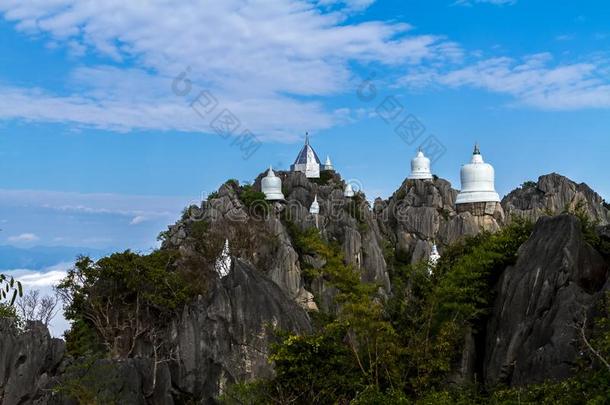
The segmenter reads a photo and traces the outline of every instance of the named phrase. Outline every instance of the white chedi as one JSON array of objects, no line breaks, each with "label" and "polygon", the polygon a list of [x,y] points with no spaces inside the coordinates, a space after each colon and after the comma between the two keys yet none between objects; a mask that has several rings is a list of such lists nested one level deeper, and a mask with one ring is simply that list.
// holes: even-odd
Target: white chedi
[{"label": "white chedi", "polygon": [[348,198],[351,198],[355,196],[355,194],[352,187],[350,183],[347,183],[347,184],[344,191],[344,196]]},{"label": "white chedi", "polygon": [[323,166],[323,170],[326,171],[334,171],[334,167],[329,156],[327,154],[326,160]]},{"label": "white chedi", "polygon": [[412,159],[411,164],[411,173],[408,178],[413,180],[417,179],[426,180],[430,180],[434,178],[431,172],[431,164],[430,159],[426,157],[421,149],[417,153],[416,157]]},{"label": "white chedi", "polygon": [[315,215],[319,214],[320,210],[320,208],[319,204],[317,200],[317,194],[314,198],[314,200],[311,205],[309,210],[310,214]]},{"label": "white chedi", "polygon": [[232,262],[229,247],[229,242],[226,238],[222,252],[216,260],[215,265],[215,270],[219,275],[222,278],[228,275],[231,269]]},{"label": "white chedi", "polygon": [[429,264],[432,266],[436,266],[441,257],[438,251],[437,245],[435,244],[433,244],[430,256],[429,257]]},{"label": "white chedi", "polygon": [[495,189],[495,172],[492,165],[485,163],[478,146],[476,144],[471,163],[463,165],[461,172],[461,190],[456,200],[456,204],[464,204],[486,202],[500,202],[500,198]]},{"label": "white chedi", "polygon": [[280,178],[276,176],[271,166],[268,171],[267,176],[262,179],[261,184],[261,190],[265,195],[266,199],[270,201],[279,200],[284,200],[284,196],[282,192],[282,183]]},{"label": "white chedi", "polygon": [[433,244],[432,248],[431,253],[428,260],[428,270],[429,274],[432,274],[438,263],[441,257],[438,251],[437,245]]}]

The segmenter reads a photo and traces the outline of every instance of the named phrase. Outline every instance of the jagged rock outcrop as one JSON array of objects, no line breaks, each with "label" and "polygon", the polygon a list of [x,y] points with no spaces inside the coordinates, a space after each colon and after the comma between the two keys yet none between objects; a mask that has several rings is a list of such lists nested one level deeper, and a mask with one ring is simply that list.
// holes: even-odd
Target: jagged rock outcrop
[{"label": "jagged rock outcrop", "polygon": [[269,345],[273,337],[273,328],[300,333],[309,332],[311,328],[308,314],[290,298],[273,282],[263,274],[244,262],[234,258],[232,268],[229,275],[219,280],[207,296],[202,297],[185,309],[181,317],[171,327],[169,347],[174,347],[174,360],[170,362],[171,377],[172,385],[182,393],[211,402],[227,384],[271,376],[272,368],[268,360]]},{"label": "jagged rock outcrop", "polygon": [[405,180],[398,190],[387,201],[377,200],[375,204],[375,210],[380,228],[401,257],[410,257],[412,262],[416,262],[429,256],[433,241],[441,239],[441,229],[446,229],[448,224],[457,214],[455,210],[455,200],[457,196],[457,191],[451,188],[451,184],[445,180],[436,178],[432,181],[422,180]]},{"label": "jagged rock outcrop", "polygon": [[0,318],[0,403],[4,405],[31,404],[36,403],[47,394],[46,390],[53,376],[59,367],[65,352],[65,343],[60,339],[51,338],[48,330],[42,323],[29,321],[22,332],[12,324],[10,320]]},{"label": "jagged rock outcrop", "polygon": [[379,227],[401,257],[410,257],[410,261],[414,263],[427,258],[430,254],[432,245],[435,240],[440,248],[451,244],[467,236],[473,236],[483,231],[498,231],[504,222],[504,213],[499,203],[485,203],[469,204],[456,207],[455,203],[458,192],[452,188],[450,183],[443,179],[436,178],[432,181],[424,180],[405,180],[399,189],[386,201],[378,199],[375,204],[375,212],[379,223]]},{"label": "jagged rock outcrop", "polygon": [[[274,328],[295,333],[305,333],[312,330],[308,314],[265,275],[241,260],[233,259],[233,264],[228,275],[213,282],[208,293],[186,307],[183,312],[165,331],[164,345],[170,354],[156,358],[145,345],[137,357],[120,360],[97,360],[91,365],[78,366],[78,362],[64,358],[64,341],[50,338],[46,328],[39,324],[32,324],[22,334],[13,327],[0,327],[0,401],[3,405],[34,404],[68,405],[74,403],[70,390],[61,390],[54,394],[52,390],[69,381],[78,381],[82,391],[96,398],[114,403],[162,405],[192,401],[211,405],[227,384],[272,376],[273,369],[268,360],[269,347],[274,337]],[[66,361],[73,363],[70,367],[60,366]]]},{"label": "jagged rock outcrop", "polygon": [[579,219],[570,215],[562,215],[555,217],[544,217],[539,220],[531,237],[520,249],[517,263],[504,271],[498,283],[496,300],[493,306],[493,312],[488,325],[484,370],[486,383],[491,386],[501,383],[515,386],[539,382],[549,379],[561,379],[571,376],[581,348],[576,326],[583,322],[586,313],[590,315],[603,290],[607,289],[608,265],[598,252],[584,240]]},{"label": "jagged rock outcrop", "polygon": [[[581,200],[591,217],[600,220],[599,236],[610,243],[610,225],[602,220],[607,213],[599,196],[588,188],[557,175],[542,176],[536,186],[529,185],[508,195],[501,204],[473,204],[455,208],[456,192],[446,180],[408,180],[386,201],[377,198],[372,211],[362,193],[353,198],[343,197],[344,182],[338,174],[326,172],[320,180],[310,180],[303,173],[277,172],[283,183],[284,201],[270,203],[262,212],[244,203],[244,189],[229,181],[199,207],[190,207],[182,218],[165,233],[162,248],[180,251],[178,266],[193,266],[207,283],[205,291],[159,332],[163,335],[164,352],[156,359],[150,345],[143,343],[132,359],[97,361],[92,381],[112,381],[111,386],[90,386],[96,395],[108,395],[118,403],[141,404],[210,403],[228,384],[271,376],[273,372],[267,356],[275,327],[300,334],[312,329],[307,310],[319,309],[331,313],[336,310],[335,289],[321,276],[305,282],[301,266],[323,269],[326,259],[304,252],[295,245],[294,234],[317,227],[322,238],[340,247],[346,261],[359,272],[361,281],[379,285],[382,293],[392,294],[384,252],[390,246],[402,260],[414,262],[428,258],[433,240],[441,247],[485,230],[494,231],[505,224],[504,212],[535,219],[568,206],[577,209]],[[575,326],[591,310],[603,291],[609,289],[608,264],[584,239],[578,218],[568,215],[540,218],[531,239],[521,247],[517,263],[503,272],[496,287],[497,295],[485,330],[467,330],[463,353],[447,381],[457,383],[468,382],[481,369],[488,385],[503,383],[518,385],[569,376],[581,350]],[[0,403],[5,404],[73,404],[66,396],[52,394],[51,388],[81,372],[68,367],[76,363],[65,356],[63,342],[51,338],[41,325],[31,325],[22,333],[0,326]],[[213,272],[214,261],[227,238],[230,242],[233,264],[228,275],[222,278]],[[321,208],[317,218],[308,211],[315,196]],[[260,175],[249,190],[260,191]]]},{"label": "jagged rock outcrop", "polygon": [[[193,207],[186,216],[169,228],[163,248],[179,249],[185,255],[194,254],[193,242],[196,237],[192,231],[192,223],[201,221],[206,222],[213,231],[206,237],[228,238],[231,243],[233,253],[248,260],[259,270],[265,273],[293,299],[306,309],[317,310],[312,293],[306,289],[301,272],[301,261],[291,238],[288,227],[293,225],[302,231],[317,226],[324,240],[339,244],[342,248],[347,263],[353,264],[360,273],[362,281],[379,284],[386,292],[390,292],[390,283],[382,248],[383,244],[378,225],[363,195],[359,193],[355,199],[344,198],[343,191],[345,184],[339,175],[333,172],[326,172],[324,179],[310,180],[301,172],[279,172],[275,174],[281,179],[285,201],[271,203],[271,212],[262,216],[256,206],[248,208],[238,196],[241,191],[237,185],[229,182],[222,186],[217,193],[203,203],[201,207]],[[317,282],[315,292],[319,302],[323,296],[328,297],[330,293],[324,283]],[[316,219],[308,210],[316,195],[320,206],[320,213]],[[252,186],[253,191],[259,191],[263,173],[257,177]],[[239,247],[240,242],[248,237],[252,240],[246,247]]]},{"label": "jagged rock outcrop", "polygon": [[578,184],[568,178],[555,173],[540,176],[537,183],[529,182],[508,194],[501,202],[508,219],[515,216],[528,218],[535,221],[542,216],[557,215],[567,211],[575,212],[579,207],[584,210],[590,218],[602,225],[610,224],[610,214],[603,204],[603,199],[587,185],[583,183]]}]

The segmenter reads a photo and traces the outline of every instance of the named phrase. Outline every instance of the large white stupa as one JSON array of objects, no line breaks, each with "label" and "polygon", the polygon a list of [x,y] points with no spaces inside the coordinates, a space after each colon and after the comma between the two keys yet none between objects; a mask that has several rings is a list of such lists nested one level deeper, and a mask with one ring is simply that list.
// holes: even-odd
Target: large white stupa
[{"label": "large white stupa", "polygon": [[296,172],[296,171],[305,173],[307,178],[320,178],[320,173],[321,163],[316,153],[310,145],[309,140],[308,134],[306,134],[304,146],[298,155],[293,165],[291,165],[291,171]]},{"label": "large white stupa", "polygon": [[280,178],[276,176],[271,166],[268,171],[267,176],[261,180],[261,190],[265,195],[266,199],[271,201],[278,200],[284,200],[285,198],[282,192],[282,183]]},{"label": "large white stupa", "polygon": [[463,165],[461,172],[461,184],[462,188],[456,200],[456,205],[486,202],[500,202],[500,198],[498,194],[495,190],[495,172],[492,165],[485,163],[478,147],[476,144],[472,158],[471,163]]},{"label": "large white stupa", "polygon": [[412,159],[411,164],[411,175],[407,178],[414,180],[416,179],[429,180],[433,179],[433,176],[431,172],[431,166],[430,159],[426,157],[420,148],[415,158]]}]

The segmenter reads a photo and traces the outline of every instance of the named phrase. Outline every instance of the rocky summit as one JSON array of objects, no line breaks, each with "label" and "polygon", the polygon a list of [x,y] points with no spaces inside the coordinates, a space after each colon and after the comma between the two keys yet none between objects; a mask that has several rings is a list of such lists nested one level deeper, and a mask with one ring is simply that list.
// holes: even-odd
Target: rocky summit
[{"label": "rocky summit", "polygon": [[[114,339],[130,350],[107,351],[109,326],[78,318],[79,337],[69,333],[67,342],[52,338],[41,324],[18,325],[7,321],[0,324],[0,402],[5,405],[44,404],[101,403],[167,404],[231,402],[235,385],[292,378],[309,378],[298,359],[315,359],[315,353],[325,352],[321,368],[330,363],[343,368],[343,360],[367,346],[356,319],[365,320],[375,308],[380,308],[375,329],[367,330],[371,339],[389,328],[396,330],[377,342],[376,348],[405,346],[395,368],[418,364],[417,373],[406,378],[405,391],[421,395],[417,387],[445,387],[478,381],[488,390],[498,386],[514,387],[573,378],[580,365],[593,369],[601,367],[597,360],[589,360],[587,343],[581,338],[599,332],[593,321],[604,311],[600,306],[609,290],[609,213],[599,194],[556,173],[540,177],[537,183],[527,183],[507,195],[501,202],[455,204],[458,192],[444,179],[407,179],[388,200],[377,199],[371,206],[362,190],[348,197],[345,182],[335,171],[323,171],[318,179],[307,178],[304,172],[279,172],[284,200],[267,201],[261,191],[262,172],[250,186],[229,180],[200,205],[186,208],[182,217],[163,234],[161,252],[169,258],[162,274],[150,273],[172,287],[163,274],[186,274],[185,294],[173,293],[176,287],[162,289],[174,301],[161,301],[158,292],[148,297],[139,283],[123,297],[126,301],[138,296],[135,315],[143,320],[119,330],[111,329]],[[448,341],[447,363],[436,369],[433,358],[443,350],[426,352],[431,339],[417,333],[428,329],[457,337]],[[457,277],[470,277],[468,270],[483,275],[459,287],[484,290],[486,304],[465,304],[467,297],[456,299]],[[509,228],[525,218],[534,224],[512,255]],[[93,333],[99,355],[91,357],[76,347],[89,337]],[[218,271],[218,257],[226,244],[230,252],[227,273]],[[287,396],[293,385],[277,385],[286,403],[316,402]],[[479,263],[477,249],[487,243],[498,251]],[[360,356],[353,367],[343,369],[346,377],[362,366],[365,380],[369,375]],[[428,264],[433,245],[437,245],[441,257],[438,267]],[[87,303],[104,281],[100,278],[82,299]],[[425,337],[414,353],[407,338]],[[117,302],[112,314],[123,323],[121,302]],[[118,266],[117,262],[99,262],[89,269]],[[303,349],[298,358],[287,356],[298,347]],[[429,307],[431,317],[416,309]],[[359,297],[372,297],[363,307]],[[324,346],[337,337],[338,346]],[[345,315],[350,310],[359,315],[351,318]],[[316,199],[320,210],[310,208]]]}]

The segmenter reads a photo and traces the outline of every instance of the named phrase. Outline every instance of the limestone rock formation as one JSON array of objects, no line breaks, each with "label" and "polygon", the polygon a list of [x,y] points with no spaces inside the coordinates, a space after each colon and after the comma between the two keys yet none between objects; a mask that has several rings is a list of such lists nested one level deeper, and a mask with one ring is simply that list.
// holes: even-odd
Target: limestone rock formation
[{"label": "limestone rock formation", "polygon": [[[270,202],[271,209],[268,214],[261,214],[257,206],[247,207],[240,198],[241,188],[229,182],[222,186],[217,193],[198,207],[191,208],[185,216],[168,230],[163,247],[177,249],[186,254],[194,254],[197,235],[193,233],[193,223],[205,222],[212,231],[206,233],[206,238],[222,240],[229,238],[233,254],[249,261],[260,271],[266,274],[292,298],[304,308],[312,310],[318,309],[311,291],[307,290],[302,277],[299,256],[291,239],[288,227],[293,225],[302,231],[317,226],[322,237],[329,242],[337,243],[342,247],[346,262],[354,265],[360,271],[362,281],[379,284],[386,292],[390,292],[390,283],[382,248],[383,244],[378,225],[362,193],[351,199],[347,198],[341,193],[346,184],[335,172],[325,172],[321,179],[308,179],[303,172],[279,172],[275,173],[281,180],[285,201]],[[320,205],[320,212],[317,219],[308,211],[315,197]],[[256,192],[260,191],[264,173],[257,177],[251,188]],[[328,292],[323,288],[317,291],[320,296]]]},{"label": "limestone rock formation", "polygon": [[569,377],[578,358],[581,347],[576,327],[583,321],[586,313],[590,314],[602,291],[607,288],[608,265],[596,250],[583,239],[579,220],[570,214],[554,217],[544,217],[539,220],[531,237],[520,249],[518,263],[504,271],[498,283],[497,294],[488,328],[484,369],[486,382],[492,386],[502,382],[511,385],[521,385]]},{"label": "limestone rock formation", "polygon": [[29,322],[23,331],[18,330],[11,322],[5,319],[0,319],[0,403],[5,405],[32,404],[47,395],[45,390],[59,367],[65,351],[65,343],[60,339],[52,338],[44,324],[37,322]]},{"label": "limestone rock formation", "polygon": [[424,180],[405,180],[398,190],[387,201],[377,200],[375,206],[375,211],[380,228],[397,253],[404,257],[410,257],[412,262],[414,262],[427,258],[432,248],[432,242],[436,239],[440,239],[441,229],[444,229],[449,221],[456,216],[455,207],[455,199],[457,195],[457,191],[451,188],[451,184],[445,180],[436,178],[432,181]]},{"label": "limestone rock formation", "polygon": [[433,242],[437,242],[441,248],[457,241],[467,236],[473,236],[483,231],[498,231],[504,222],[504,213],[499,203],[481,203],[465,204],[456,208],[455,202],[458,192],[452,188],[450,183],[443,179],[436,178],[432,181],[422,180],[405,180],[399,189],[386,201],[377,199],[374,210],[378,220],[379,227],[395,249],[397,253],[403,257],[410,257],[410,261],[414,263],[427,258],[430,254]]},{"label": "limestone rock formation", "polygon": [[578,184],[567,178],[555,173],[540,176],[537,183],[529,182],[507,195],[501,202],[508,219],[514,216],[524,217],[535,221],[540,217],[546,215],[557,215],[567,211],[573,211],[579,208],[580,204],[590,218],[602,225],[610,224],[610,212],[604,207],[602,198],[588,186],[584,183]]},{"label": "limestone rock formation", "polygon": [[273,336],[273,328],[300,333],[309,332],[311,327],[308,315],[273,282],[260,272],[238,259],[234,259],[232,268],[228,276],[218,281],[210,293],[187,307],[180,318],[171,328],[170,346],[175,347],[175,359],[170,364],[172,384],[182,392],[207,401],[218,395],[226,384],[271,376],[272,370],[267,357],[270,342]]},{"label": "limestone rock formation", "polygon": [[173,404],[177,398],[191,399],[205,404],[212,403],[226,384],[271,376],[272,369],[267,356],[270,343],[274,339],[273,328],[305,334],[311,330],[309,316],[271,280],[248,264],[235,258],[231,269],[226,277],[216,279],[208,293],[186,307],[180,317],[167,328],[165,341],[172,355],[167,358],[155,358],[145,346],[138,356],[120,361],[98,360],[91,366],[59,370],[64,354],[64,341],[50,338],[47,329],[40,324],[31,324],[25,332],[19,332],[13,327],[0,326],[0,400],[3,405],[32,404],[73,404],[67,393],[53,394],[51,389],[78,377],[83,389],[100,399],[106,398],[113,403],[146,404]]}]

